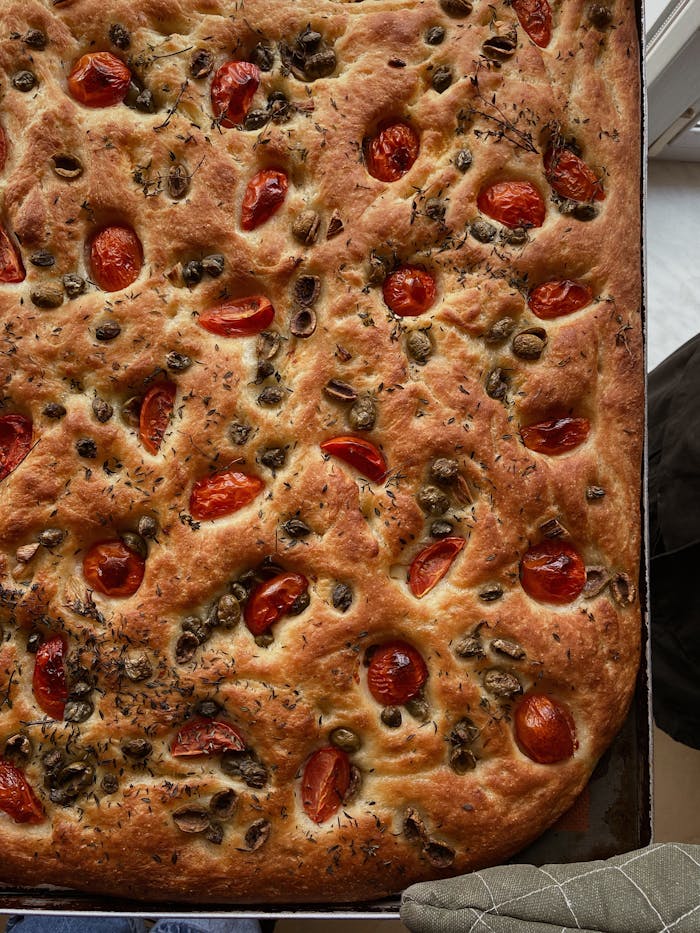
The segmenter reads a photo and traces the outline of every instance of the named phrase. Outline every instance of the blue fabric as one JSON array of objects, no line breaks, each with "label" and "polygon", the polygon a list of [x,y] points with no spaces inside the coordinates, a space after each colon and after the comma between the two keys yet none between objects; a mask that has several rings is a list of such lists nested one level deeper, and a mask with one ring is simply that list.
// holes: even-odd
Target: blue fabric
[{"label": "blue fabric", "polygon": [[[16,933],[146,933],[149,929],[145,920],[139,918],[65,917],[50,915],[11,916],[7,925],[7,932],[16,931]],[[164,918],[158,920],[150,929],[149,933],[261,933],[260,924],[255,920],[232,919]]]}]

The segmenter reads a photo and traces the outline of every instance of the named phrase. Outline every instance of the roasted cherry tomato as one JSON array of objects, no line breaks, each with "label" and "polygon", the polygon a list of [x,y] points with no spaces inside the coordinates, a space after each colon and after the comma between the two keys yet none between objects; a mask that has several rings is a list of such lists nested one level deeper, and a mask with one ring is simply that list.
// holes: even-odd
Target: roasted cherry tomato
[{"label": "roasted cherry tomato", "polygon": [[528,299],[528,304],[533,313],[541,319],[552,319],[572,313],[586,307],[591,301],[593,296],[591,290],[587,285],[569,280],[552,280],[535,287],[531,292]]},{"label": "roasted cherry tomato", "polygon": [[254,230],[270,218],[279,208],[285,199],[288,189],[288,177],[283,171],[276,169],[266,169],[257,173],[250,181],[247,186],[242,203],[241,222],[242,229],[248,231]]},{"label": "roasted cherry tomato", "polygon": [[420,267],[408,265],[399,268],[387,276],[383,285],[383,297],[386,304],[394,314],[403,317],[410,317],[417,316],[429,310],[435,302],[436,294],[436,282],[432,275]]},{"label": "roasted cherry tomato", "polygon": [[383,124],[366,146],[366,163],[369,174],[381,181],[390,182],[398,180],[408,172],[418,157],[420,145],[418,134],[411,126],[403,122],[397,121]]},{"label": "roasted cherry tomato", "polygon": [[578,745],[573,717],[565,705],[545,694],[530,693],[525,695],[518,701],[513,714],[516,741],[522,752],[535,762],[547,764],[555,763],[572,757]]},{"label": "roasted cherry tomato", "polygon": [[420,653],[410,645],[402,641],[392,641],[379,646],[371,653],[368,671],[368,688],[376,701],[384,705],[402,705],[419,694],[428,677],[428,669]]},{"label": "roasted cherry tomato", "polygon": [[494,184],[482,190],[478,196],[477,203],[480,211],[508,227],[542,227],[546,214],[545,203],[538,189],[532,183],[520,181],[506,181]]},{"label": "roasted cherry tomato", "polygon": [[550,147],[545,154],[544,159],[545,176],[553,189],[563,197],[578,201],[604,201],[605,195],[602,182],[581,158],[576,155],[572,150],[562,147]]},{"label": "roasted cherry tomato", "polygon": [[30,451],[32,438],[32,422],[24,416],[16,414],[11,414],[0,417],[0,482],[14,470]]},{"label": "roasted cherry tomato", "polygon": [[125,597],[133,595],[139,588],[145,572],[145,561],[141,556],[132,551],[120,540],[109,540],[93,544],[87,552],[83,560],[83,573],[88,585],[99,592],[112,597]]},{"label": "roasted cherry tomato", "polygon": [[122,102],[126,96],[132,77],[130,70],[119,58],[108,52],[96,52],[83,55],[74,65],[68,77],[68,89],[73,98],[87,107],[96,108],[108,107]]},{"label": "roasted cherry tomato", "polygon": [[140,240],[132,229],[124,226],[110,226],[99,231],[92,239],[90,245],[90,264],[92,277],[98,286],[105,291],[111,292],[126,288],[136,280],[142,268],[143,256]]},{"label": "roasted cherry tomato", "polygon": [[352,436],[338,436],[320,443],[321,450],[328,455],[334,456],[356,469],[373,483],[381,483],[386,477],[388,469],[384,456],[374,444],[364,439]]},{"label": "roasted cherry tomato", "polygon": [[552,22],[552,13],[551,8],[547,0],[512,0],[512,7],[517,16],[522,27],[536,45],[544,49],[549,43],[551,38]]},{"label": "roasted cherry tomato", "polygon": [[148,452],[155,455],[160,447],[171,418],[176,392],[176,386],[172,383],[163,383],[154,386],[149,390],[143,400],[140,411],[140,419],[139,434],[141,442]]},{"label": "roasted cherry tomato", "polygon": [[283,572],[261,583],[254,587],[245,606],[244,617],[246,625],[253,635],[259,635],[265,632],[275,623],[290,611],[298,598],[308,591],[308,579],[302,574],[290,572]]},{"label": "roasted cherry tomato", "polygon": [[62,635],[55,635],[45,641],[40,645],[36,654],[32,685],[34,696],[39,706],[47,715],[56,720],[63,720],[65,706],[68,696],[64,660],[66,648]]},{"label": "roasted cherry tomato", "polygon": [[17,823],[28,823],[37,824],[42,822],[45,817],[43,808],[21,770],[0,757],[0,809],[6,813]]},{"label": "roasted cherry tomato", "polygon": [[465,545],[465,539],[458,537],[448,537],[435,542],[424,549],[414,558],[409,571],[409,587],[414,596],[421,598],[433,589],[438,582],[446,575],[455,559]]},{"label": "roasted cherry tomato", "polygon": [[216,118],[221,126],[229,128],[242,124],[251,104],[260,82],[260,71],[254,64],[242,61],[229,61],[221,66],[214,76],[211,87],[211,97],[213,110]]},{"label": "roasted cherry tomato", "polygon": [[206,719],[202,718],[189,722],[180,729],[171,746],[171,754],[175,757],[189,757],[218,754],[227,751],[244,751],[246,745],[239,731],[230,724],[222,720]]},{"label": "roasted cherry tomato", "polygon": [[529,596],[541,602],[560,604],[570,603],[580,595],[586,582],[586,570],[582,558],[571,544],[557,540],[548,540],[530,548],[522,558],[520,566],[520,578],[522,587]]},{"label": "roasted cherry tomato", "polygon": [[0,125],[0,172],[4,169],[6,163],[7,153],[7,137],[4,130]]},{"label": "roasted cherry tomato", "polygon": [[240,472],[234,469],[230,469],[206,476],[196,482],[191,492],[189,508],[193,517],[198,520],[209,520],[232,514],[251,503],[264,488],[264,482],[257,477]]},{"label": "roasted cherry tomato", "polygon": [[548,420],[521,428],[520,434],[525,446],[533,451],[548,455],[558,455],[574,449],[584,442],[588,436],[590,429],[590,421],[585,418],[576,418],[567,416]]},{"label": "roasted cherry tomato", "polygon": [[15,283],[23,281],[26,275],[20,254],[4,228],[0,225],[0,283]]},{"label": "roasted cherry tomato", "polygon": [[332,817],[339,809],[349,788],[351,773],[349,759],[346,753],[340,749],[332,746],[328,746],[319,749],[310,756],[305,767],[302,780],[302,802],[305,812],[313,822],[320,824]]},{"label": "roasted cherry tomato", "polygon": [[273,321],[275,312],[272,303],[264,296],[252,296],[247,298],[229,299],[218,305],[204,311],[199,317],[198,322],[203,328],[212,333],[223,336],[236,337],[255,335],[266,329]]}]

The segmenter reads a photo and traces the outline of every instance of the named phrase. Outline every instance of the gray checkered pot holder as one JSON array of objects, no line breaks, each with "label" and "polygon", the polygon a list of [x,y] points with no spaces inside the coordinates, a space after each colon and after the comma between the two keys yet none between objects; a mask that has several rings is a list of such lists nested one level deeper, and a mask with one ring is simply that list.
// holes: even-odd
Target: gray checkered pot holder
[{"label": "gray checkered pot holder", "polygon": [[700,933],[700,846],[670,843],[654,845],[603,861],[542,866],[516,865],[502,866],[451,879],[417,884],[408,888],[402,897],[401,919],[415,933],[568,933],[573,930],[587,933]]}]

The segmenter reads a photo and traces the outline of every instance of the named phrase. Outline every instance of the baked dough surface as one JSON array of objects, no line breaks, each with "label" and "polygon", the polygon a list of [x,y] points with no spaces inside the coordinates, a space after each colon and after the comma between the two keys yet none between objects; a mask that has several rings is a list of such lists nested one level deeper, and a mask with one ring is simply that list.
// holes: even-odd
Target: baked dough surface
[{"label": "baked dough surface", "polygon": [[[352,901],[397,892],[411,882],[501,862],[539,834],[572,804],[623,721],[634,687],[641,641],[639,603],[615,599],[612,587],[560,606],[533,600],[519,582],[519,561],[555,518],[587,564],[638,581],[643,400],[639,201],[640,103],[635,13],[630,0],[614,0],[611,24],[598,29],[582,0],[554,4],[552,38],[545,50],[532,43],[509,4],[477,1],[468,16],[448,15],[438,2],[245,0],[5,0],[1,17],[1,121],[8,153],[0,179],[2,223],[21,253],[27,278],[0,286],[0,415],[21,414],[32,421],[32,450],[1,482],[0,758],[16,761],[46,812],[43,822],[19,824],[0,810],[1,881],[31,886],[48,883],[101,893],[196,902]],[[309,579],[309,606],[274,623],[272,644],[257,643],[245,624],[212,627],[189,661],[175,660],[185,618],[204,619],[232,583],[266,560]],[[484,679],[493,668],[515,676],[523,692],[544,691],[566,703],[575,723],[578,749],[564,761],[540,765],[522,752],[513,737],[513,698],[493,695]],[[267,110],[272,91],[286,95],[280,118],[250,130],[217,126],[209,95],[214,71],[227,61],[248,59],[258,42],[274,50],[272,69],[262,73],[251,109]],[[398,638],[418,649],[428,667],[423,709],[401,710],[401,725],[389,728],[367,686],[366,649]],[[349,755],[361,784],[330,819],[315,824],[301,806],[304,764],[338,726],[353,730],[361,746]],[[143,581],[134,596],[110,598],[87,587],[82,561],[91,544],[137,530],[143,516],[156,519]],[[266,776],[258,788],[222,768],[222,756],[174,757],[171,742],[204,700],[218,703],[217,717],[237,726]],[[81,54],[110,51],[153,93],[155,113],[126,106],[86,108],[67,93],[67,74]],[[68,686],[87,682],[93,712],[82,722],[57,721],[41,711],[32,688],[36,643],[60,632],[66,640]],[[555,132],[575,142],[606,190],[590,221],[565,211],[545,179],[542,153]],[[227,296],[267,296],[282,345],[261,380],[255,338],[215,336],[198,325],[198,316]],[[131,226],[143,244],[143,268],[133,286],[109,293],[92,284],[85,246],[97,230],[112,223]],[[546,218],[521,244],[505,242],[506,227],[479,213],[476,197],[485,186],[503,180],[531,181],[545,197]],[[265,481],[253,503],[214,521],[194,521],[188,507],[195,480],[233,466]],[[362,144],[389,117],[408,121],[421,137],[418,159],[400,180],[385,183],[368,174]],[[467,542],[445,577],[421,600],[410,593],[406,572],[438,519]],[[176,404],[159,451],[150,455],[121,411],[125,402],[166,378],[177,386]],[[422,266],[437,280],[437,301],[424,315],[399,319],[383,303],[381,275],[405,264]],[[589,439],[569,453],[549,457],[525,448],[518,431],[555,413],[589,418]],[[288,195],[275,215],[251,233],[240,229],[241,202],[250,177],[272,166],[289,175]],[[553,278],[584,282],[595,297],[585,309],[551,320],[536,319],[526,303],[529,289]],[[293,44],[309,23],[337,58],[332,74],[309,81],[283,71],[278,43]],[[390,469],[385,483],[370,483],[343,460],[322,455],[320,442],[351,433],[379,446]],[[237,793],[235,812],[205,832],[183,833],[172,814],[227,789]],[[460,478],[444,515],[426,515],[416,497],[440,457],[458,461]],[[351,429],[348,405],[323,392],[333,378],[374,399],[377,423],[369,432]],[[291,335],[298,276],[319,276],[315,332],[308,338]],[[476,725],[475,767],[459,775],[450,765],[451,731],[466,716]],[[88,280],[84,293],[43,309],[30,296],[74,272]],[[187,287],[178,268],[214,253],[225,257],[224,273]],[[546,330],[546,346],[537,360],[517,357],[511,339],[533,326]],[[485,40],[515,35],[515,53],[496,66],[481,53]],[[304,209],[320,215],[316,242],[301,245],[291,228]],[[422,366],[406,350],[411,331],[427,332],[432,354]],[[79,158],[83,173],[68,179],[53,171],[57,153]],[[179,163],[190,177],[186,195],[173,198],[167,175]],[[191,57],[201,49],[212,53],[213,73],[192,77]],[[499,367],[508,379],[504,398],[487,395],[488,376]],[[509,338],[489,343],[489,328],[508,316],[516,325]],[[78,795],[61,769],[77,761],[87,775]],[[65,532],[59,544],[23,550],[48,528]],[[1,750],[18,732],[30,741],[21,760]],[[493,241],[481,243],[469,226],[480,218],[496,228]],[[332,594],[338,582],[352,590],[349,609],[334,608]],[[148,740],[150,752],[140,761],[122,751],[131,740]],[[452,83],[439,94],[431,82],[440,65],[451,68]],[[465,658],[456,650],[467,635],[477,638],[482,651]],[[37,78],[31,91],[17,90],[12,78],[25,69]],[[284,391],[277,405],[259,405],[261,391],[279,385]],[[261,458],[272,448],[285,449],[284,464],[271,470]],[[424,823],[424,839],[405,831],[408,810]],[[95,330],[109,320],[120,325],[115,339],[99,340]],[[232,443],[232,422],[252,427],[246,444]],[[281,526],[294,517],[311,533],[294,539]],[[23,41],[30,28],[47,35],[42,51]],[[109,39],[114,23],[129,33],[126,50]],[[517,643],[523,657],[498,653],[496,639]],[[167,367],[173,351],[192,360],[181,372]],[[114,407],[106,422],[95,417],[96,397]],[[94,457],[80,456],[75,443],[93,440]],[[440,45],[424,41],[436,25],[446,30]],[[465,172],[454,164],[462,148],[473,155]],[[46,417],[50,402],[66,407],[63,418]],[[41,249],[54,259],[50,266],[32,261]],[[334,211],[343,229],[327,237]]]}]

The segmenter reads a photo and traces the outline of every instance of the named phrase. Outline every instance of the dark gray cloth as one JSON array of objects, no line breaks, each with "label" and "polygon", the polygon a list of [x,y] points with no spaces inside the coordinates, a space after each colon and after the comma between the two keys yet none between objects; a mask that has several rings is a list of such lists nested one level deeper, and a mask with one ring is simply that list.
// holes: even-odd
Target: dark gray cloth
[{"label": "dark gray cloth", "polygon": [[401,920],[415,933],[570,933],[700,933],[700,846],[672,843],[654,845],[603,861],[544,866],[518,865],[502,866],[447,880],[421,883],[408,888],[402,897]]}]

